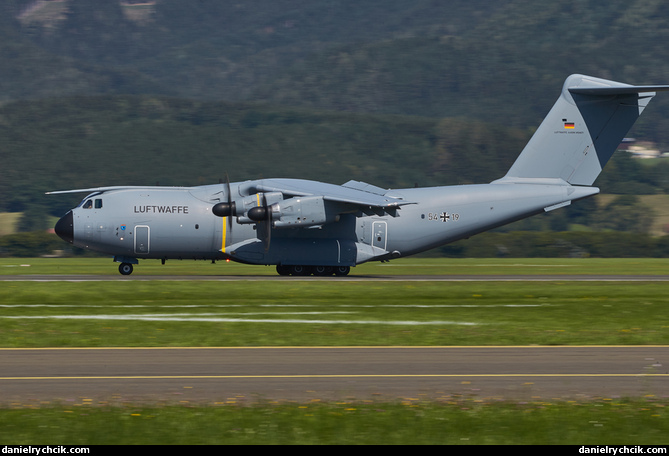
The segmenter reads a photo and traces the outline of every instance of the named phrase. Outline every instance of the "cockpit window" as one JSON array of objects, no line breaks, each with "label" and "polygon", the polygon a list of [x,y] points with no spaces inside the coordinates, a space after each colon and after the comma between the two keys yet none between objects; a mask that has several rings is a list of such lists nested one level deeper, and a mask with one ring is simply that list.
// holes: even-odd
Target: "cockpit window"
[{"label": "cockpit window", "polygon": [[101,209],[103,206],[102,199],[98,199],[92,200],[94,199],[88,199],[82,204],[82,208],[85,209],[90,209],[94,207],[97,209]]}]

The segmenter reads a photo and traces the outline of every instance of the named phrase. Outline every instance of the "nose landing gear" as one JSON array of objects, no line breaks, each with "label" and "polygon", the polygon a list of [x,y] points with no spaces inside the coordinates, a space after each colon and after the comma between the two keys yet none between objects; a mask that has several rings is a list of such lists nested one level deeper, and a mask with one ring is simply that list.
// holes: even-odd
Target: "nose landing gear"
[{"label": "nose landing gear", "polygon": [[128,275],[132,274],[133,270],[133,265],[129,263],[121,263],[118,268],[120,273],[123,275]]},{"label": "nose landing gear", "polygon": [[133,270],[133,264],[138,264],[138,260],[135,258],[124,256],[114,256],[114,262],[120,263],[118,270],[119,270],[120,274],[124,275],[128,275],[132,274]]}]

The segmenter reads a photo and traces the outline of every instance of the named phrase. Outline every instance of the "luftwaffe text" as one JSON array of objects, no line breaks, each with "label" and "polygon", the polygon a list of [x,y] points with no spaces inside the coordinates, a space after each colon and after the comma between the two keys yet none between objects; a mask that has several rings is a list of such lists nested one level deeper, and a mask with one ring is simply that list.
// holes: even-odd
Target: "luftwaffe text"
[{"label": "luftwaffe text", "polygon": [[162,213],[171,214],[189,214],[189,206],[157,206],[145,205],[143,206],[134,206],[134,213],[154,213],[158,214]]}]

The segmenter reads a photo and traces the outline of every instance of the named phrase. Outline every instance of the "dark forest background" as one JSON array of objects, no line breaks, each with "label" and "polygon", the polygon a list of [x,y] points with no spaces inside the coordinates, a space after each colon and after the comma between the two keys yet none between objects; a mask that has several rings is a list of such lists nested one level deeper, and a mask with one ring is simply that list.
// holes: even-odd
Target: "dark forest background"
[{"label": "dark forest background", "polygon": [[[550,108],[568,74],[581,73],[637,84],[669,83],[669,3],[652,0],[564,0],[560,2],[520,0],[366,0],[258,0],[248,2],[222,0],[131,2],[100,0],[35,1],[7,0],[0,3],[0,212],[20,212],[19,231],[45,230],[51,220],[77,203],[76,196],[44,196],[45,191],[111,185],[194,185],[219,182],[227,173],[233,181],[263,177],[295,177],[341,183],[354,178],[387,188],[488,182],[503,175]],[[605,193],[619,195],[603,204],[588,200],[505,229],[545,231],[595,230],[646,233],[659,210],[645,206],[639,195],[669,194],[669,160],[636,160],[619,151],[595,184]],[[652,144],[661,151],[669,151],[669,97],[657,96],[629,135]]]}]

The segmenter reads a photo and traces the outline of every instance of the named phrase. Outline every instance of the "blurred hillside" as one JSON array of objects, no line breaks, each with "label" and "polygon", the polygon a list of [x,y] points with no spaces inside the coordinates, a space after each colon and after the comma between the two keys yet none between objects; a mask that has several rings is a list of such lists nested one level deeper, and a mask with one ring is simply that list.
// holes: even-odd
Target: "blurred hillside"
[{"label": "blurred hillside", "polygon": [[[416,0],[409,2],[394,0],[260,0],[244,2],[226,0],[121,2],[106,0],[4,0],[0,10],[0,211],[25,211],[21,229],[41,227],[46,214],[57,215],[77,201],[42,196],[43,191],[86,186],[132,184],[192,185],[216,182],[228,173],[233,180],[270,176],[316,179],[339,184],[353,178],[385,187],[483,182],[501,177],[554,102],[567,75],[581,73],[638,84],[669,82],[669,52],[665,45],[669,31],[669,3],[653,0],[565,0],[561,2],[518,0]],[[619,152],[596,183],[604,192],[621,194],[662,193],[669,189],[665,163],[647,167]],[[657,96],[630,135],[654,143],[660,151],[669,151],[669,97]]]},{"label": "blurred hillside", "polygon": [[[4,62],[0,98],[8,100],[70,94],[119,93],[165,94],[202,100],[257,101],[325,109],[438,117],[461,116],[525,128],[535,126],[550,106],[567,74],[582,73],[640,84],[665,82],[669,69],[668,33],[669,3],[652,0],[565,0],[561,2],[518,0],[453,0],[446,2],[431,0],[370,0],[362,3],[349,0],[258,0],[250,3],[225,0],[158,0],[148,5],[129,5],[107,0],[66,0],[58,1],[10,0],[1,5],[0,52]],[[639,126],[638,134],[669,145],[669,101],[656,100],[663,115]],[[141,7],[142,15],[130,14]]]}]

